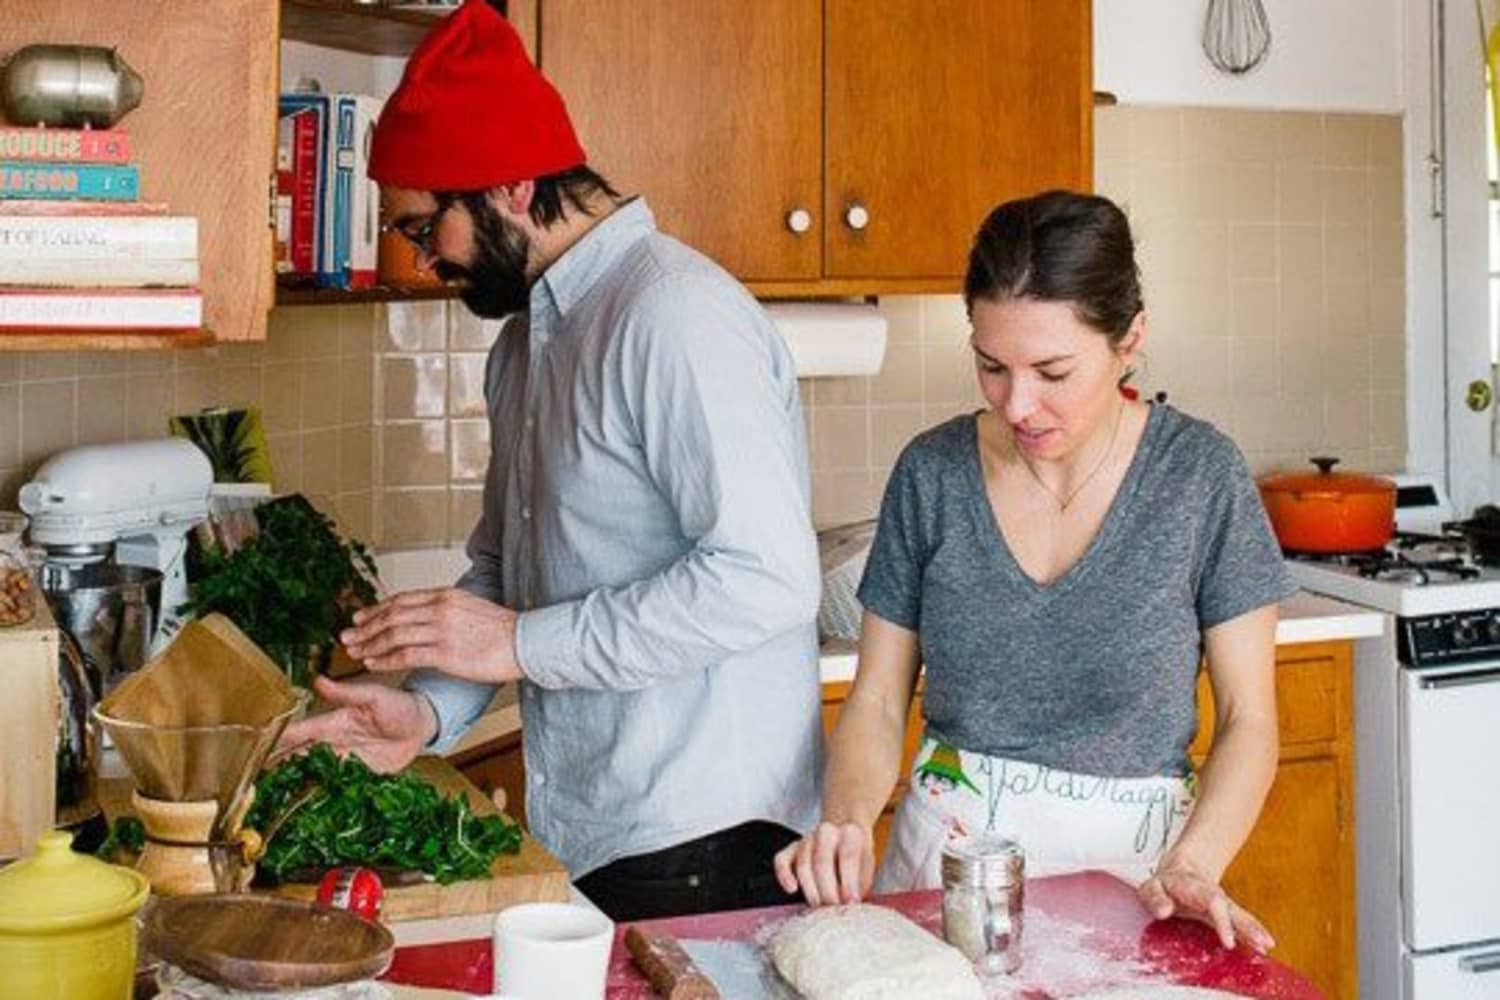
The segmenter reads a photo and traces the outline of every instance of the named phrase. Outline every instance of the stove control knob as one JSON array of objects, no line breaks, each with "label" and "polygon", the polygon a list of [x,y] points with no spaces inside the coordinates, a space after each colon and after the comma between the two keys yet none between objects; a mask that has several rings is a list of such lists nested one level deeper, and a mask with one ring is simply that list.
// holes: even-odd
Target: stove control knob
[{"label": "stove control knob", "polygon": [[1455,646],[1465,648],[1473,645],[1479,640],[1479,631],[1472,622],[1460,621],[1453,626],[1452,637]]}]

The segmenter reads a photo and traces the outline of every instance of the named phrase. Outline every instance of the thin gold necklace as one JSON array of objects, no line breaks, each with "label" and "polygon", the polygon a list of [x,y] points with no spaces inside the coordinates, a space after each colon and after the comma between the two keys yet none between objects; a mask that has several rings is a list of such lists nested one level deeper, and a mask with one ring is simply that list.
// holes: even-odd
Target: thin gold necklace
[{"label": "thin gold necklace", "polygon": [[1126,405],[1122,399],[1116,415],[1107,447],[1094,467],[1074,489],[1065,497],[1058,494],[1042,479],[1020,448],[1016,448],[1016,453],[1035,481],[1058,505],[1059,513],[1065,513],[1069,506],[1090,483],[1101,470],[1112,453]]}]

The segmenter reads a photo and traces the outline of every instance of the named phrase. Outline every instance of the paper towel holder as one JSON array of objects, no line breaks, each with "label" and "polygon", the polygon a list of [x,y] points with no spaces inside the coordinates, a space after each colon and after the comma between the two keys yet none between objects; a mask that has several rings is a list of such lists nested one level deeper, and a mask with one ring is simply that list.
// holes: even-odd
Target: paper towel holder
[{"label": "paper towel holder", "polygon": [[878,373],[883,362],[887,337],[887,320],[876,305],[867,303],[790,301],[765,303],[765,308],[788,344],[798,378],[866,376]]}]

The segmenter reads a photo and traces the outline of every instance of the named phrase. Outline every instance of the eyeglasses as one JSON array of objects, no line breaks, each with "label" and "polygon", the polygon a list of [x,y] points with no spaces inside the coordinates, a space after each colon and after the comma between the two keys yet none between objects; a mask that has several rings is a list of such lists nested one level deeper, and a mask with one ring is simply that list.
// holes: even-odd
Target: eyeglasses
[{"label": "eyeglasses", "polygon": [[381,229],[386,232],[395,232],[412,244],[419,254],[430,257],[435,256],[432,246],[437,228],[447,210],[452,207],[455,200],[453,196],[446,194],[436,194],[437,208],[419,224],[398,226],[388,223],[382,224]]}]

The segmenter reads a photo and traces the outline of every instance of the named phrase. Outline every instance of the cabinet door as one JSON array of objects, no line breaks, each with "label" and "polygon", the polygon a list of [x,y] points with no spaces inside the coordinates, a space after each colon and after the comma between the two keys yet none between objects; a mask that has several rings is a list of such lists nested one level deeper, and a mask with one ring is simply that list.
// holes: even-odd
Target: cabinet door
[{"label": "cabinet door", "polygon": [[214,3],[83,3],[52,0],[7,0],[0,24],[0,52],[34,43],[63,42],[114,47],[145,82],[141,104],[115,126],[130,133],[133,161],[140,165],[142,200],[167,202],[172,214],[198,217],[200,267],[206,324],[220,340],[263,339],[274,292],[269,188],[274,172],[278,45],[278,4],[257,0],[224,0]]},{"label": "cabinet door", "polygon": [[[808,280],[821,271],[821,9],[805,0],[704,4],[699,0],[653,0],[649,3],[600,3],[595,0],[542,0],[540,7],[540,66],[563,94],[592,165],[623,192],[644,194],[663,230],[707,254],[744,280]],[[792,232],[788,216],[799,209],[807,213],[805,233]]]},{"label": "cabinet door", "polygon": [[[1085,0],[889,0],[875,5],[862,0],[826,0],[826,198],[827,272],[832,278],[961,278],[972,236],[989,210],[1006,199],[1055,187],[1088,188],[1091,182],[1091,125],[1092,105],[1089,3]],[[857,204],[869,215],[865,228],[852,228],[846,214]]]},{"label": "cabinet door", "polygon": [[1352,835],[1345,821],[1348,811],[1340,799],[1341,781],[1348,781],[1336,757],[1313,757],[1282,761],[1258,823],[1222,882],[1228,894],[1266,924],[1278,943],[1272,955],[1308,976],[1328,997],[1355,997],[1353,963],[1353,878],[1350,863]]}]

